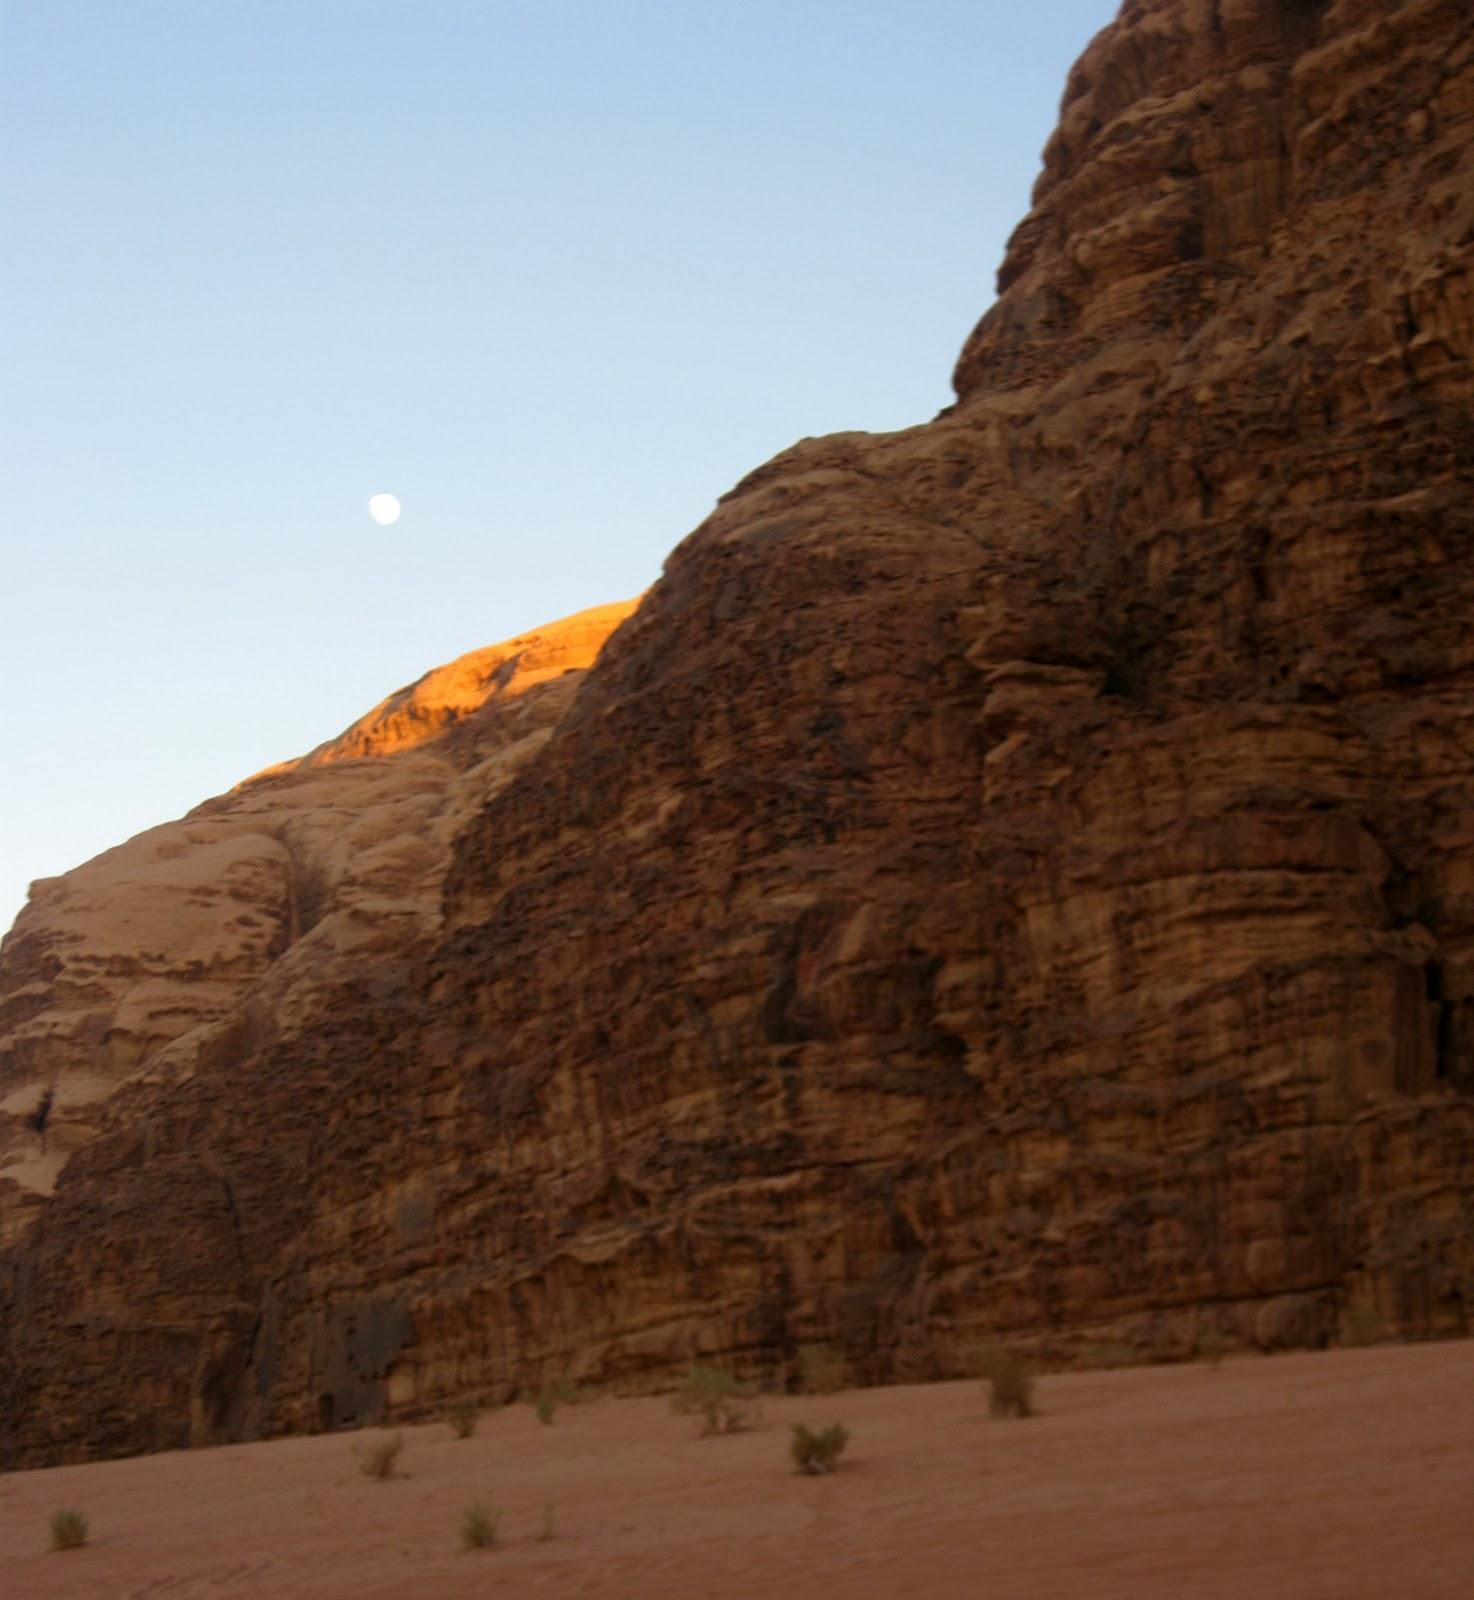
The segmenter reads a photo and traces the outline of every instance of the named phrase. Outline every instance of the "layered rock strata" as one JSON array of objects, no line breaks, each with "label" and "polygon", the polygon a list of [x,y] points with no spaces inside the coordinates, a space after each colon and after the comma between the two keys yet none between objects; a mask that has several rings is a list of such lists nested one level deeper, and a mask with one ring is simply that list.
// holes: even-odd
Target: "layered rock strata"
[{"label": "layered rock strata", "polygon": [[1004,1336],[1051,1360],[1187,1356],[1206,1335],[1263,1348],[1316,1344],[1371,1325],[1413,1337],[1467,1332],[1474,1287],[1474,40],[1464,0],[1130,0],[1073,72],[1034,201],[956,371],[957,404],[924,428],[804,441],[750,475],[670,558],[664,577],[605,648],[538,749],[447,837],[440,922],[409,947],[356,954],[287,1029],[269,1008],[188,1073],[129,1082],[0,1269],[0,1423],[25,1462],[404,1415],[561,1376],[646,1387],[696,1357],[790,1380],[808,1344],[835,1345],[868,1380],[956,1373],[979,1341]]},{"label": "layered rock strata", "polygon": [[600,607],[459,659],[394,694],[345,733],[298,760],[280,764],[176,821],[146,832],[64,876],[39,882],[0,952],[0,1245],[16,1241],[40,1212],[64,1164],[97,1131],[119,1086],[190,1076],[202,1062],[238,1051],[240,1040],[262,1032],[293,1034],[327,1009],[343,975],[379,958],[403,960],[438,926],[440,889],[452,839],[464,822],[542,746],[606,637],[634,608],[628,603]]}]

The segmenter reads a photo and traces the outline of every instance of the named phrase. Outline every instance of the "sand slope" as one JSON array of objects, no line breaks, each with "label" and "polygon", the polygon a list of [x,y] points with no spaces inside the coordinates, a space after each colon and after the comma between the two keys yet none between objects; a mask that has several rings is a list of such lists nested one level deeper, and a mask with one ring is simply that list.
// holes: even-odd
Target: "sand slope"
[{"label": "sand slope", "polygon": [[[761,1425],[745,1435],[702,1439],[657,1400],[607,1400],[565,1409],[545,1428],[525,1405],[494,1415],[465,1443],[437,1424],[406,1430],[405,1478],[381,1484],[359,1474],[351,1451],[373,1435],[325,1435],[0,1477],[0,1538],[8,1596],[28,1600],[186,1600],[213,1595],[356,1600],[488,1594],[657,1597],[820,1596],[986,1597],[990,1600],[1201,1600],[1277,1596],[1306,1600],[1465,1600],[1473,1593],[1474,1345],[1464,1342],[1058,1377],[1040,1385],[1044,1414],[1029,1422],[989,1422],[978,1384],[949,1384],[767,1400]],[[797,1479],[786,1466],[787,1424],[801,1418],[850,1424],[851,1455],[833,1479]],[[504,1509],[500,1546],[464,1555],[456,1543],[460,1512],[478,1498]],[[81,1552],[47,1553],[47,1520],[60,1504],[86,1511],[94,1541]],[[554,1504],[558,1537],[537,1540],[544,1503]]]}]

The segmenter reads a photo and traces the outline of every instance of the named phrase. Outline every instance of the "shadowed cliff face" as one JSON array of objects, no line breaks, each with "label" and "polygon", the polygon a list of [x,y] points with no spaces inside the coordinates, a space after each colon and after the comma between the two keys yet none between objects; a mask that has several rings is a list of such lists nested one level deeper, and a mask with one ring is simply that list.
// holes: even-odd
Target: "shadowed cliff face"
[{"label": "shadowed cliff face", "polygon": [[1156,1358],[1188,1354],[1205,1331],[1266,1348],[1323,1342],[1366,1308],[1408,1336],[1465,1331],[1474,1283],[1474,513],[1474,45],[1463,0],[1131,0],[1073,72],[1034,201],[957,369],[958,405],[924,428],[802,441],[727,494],[581,681],[547,741],[446,840],[442,924],[413,953],[369,952],[282,1037],[267,1030],[183,1077],[129,1089],[4,1264],[0,1420],[23,1461],[424,1412],[455,1396],[563,1375],[648,1385],[695,1356],[786,1377],[804,1344],[835,1343],[869,1379],[954,1373],[973,1344],[998,1333],[1063,1362],[1120,1342]]}]

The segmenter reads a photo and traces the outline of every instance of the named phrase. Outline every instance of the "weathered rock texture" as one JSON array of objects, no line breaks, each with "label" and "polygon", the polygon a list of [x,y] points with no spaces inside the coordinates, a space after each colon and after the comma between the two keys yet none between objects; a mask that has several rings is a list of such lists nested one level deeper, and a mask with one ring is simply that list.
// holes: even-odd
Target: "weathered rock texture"
[{"label": "weathered rock texture", "polygon": [[441,926],[343,955],[284,1022],[268,997],[213,1050],[123,1089],[1,1270],[0,1423],[23,1461],[429,1411],[450,1397],[563,1375],[648,1385],[695,1354],[785,1376],[805,1343],[834,1343],[870,1379],[955,1372],[974,1343],[999,1333],[1063,1361],[1123,1342],[1143,1356],[1186,1355],[1205,1331],[1266,1348],[1323,1342],[1370,1312],[1407,1336],[1467,1331],[1474,1262],[1474,44],[1466,0],[1131,0],[1074,71],[1034,201],[956,371],[958,404],[925,428],[805,441],[747,477],[685,543],[512,778],[450,829]]},{"label": "weathered rock texture", "polygon": [[[190,1076],[203,1062],[236,1055],[261,1031],[292,1035],[329,1007],[338,986],[370,960],[404,961],[436,927],[450,838],[543,744],[606,637],[633,609],[633,603],[601,607],[455,661],[395,694],[337,739],[256,777],[177,822],[152,829],[62,877],[40,882],[0,953],[0,1244],[15,1242],[35,1218],[63,1165],[109,1114],[108,1099],[119,1086]],[[33,1126],[47,1092],[52,1096],[43,1131]]]}]

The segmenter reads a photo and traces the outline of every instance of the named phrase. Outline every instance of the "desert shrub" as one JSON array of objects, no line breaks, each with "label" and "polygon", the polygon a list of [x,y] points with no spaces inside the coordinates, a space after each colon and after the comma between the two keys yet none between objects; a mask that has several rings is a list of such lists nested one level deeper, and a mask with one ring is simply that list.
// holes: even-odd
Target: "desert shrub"
[{"label": "desert shrub", "polygon": [[1091,1367],[1100,1370],[1110,1370],[1132,1366],[1135,1361],[1135,1352],[1130,1345],[1122,1341],[1109,1341],[1096,1347],[1088,1353],[1088,1363]]},{"label": "desert shrub", "polygon": [[58,1551],[79,1548],[86,1544],[88,1535],[88,1519],[84,1514],[72,1509],[58,1509],[50,1518],[50,1532],[51,1550]]},{"label": "desert shrub", "polygon": [[398,1459],[404,1448],[403,1435],[397,1431],[383,1437],[364,1448],[355,1451],[361,1469],[365,1475],[380,1480],[387,1480],[396,1476]]},{"label": "desert shrub", "polygon": [[671,1397],[671,1409],[675,1414],[697,1416],[702,1434],[712,1434],[736,1431],[748,1425],[754,1415],[754,1396],[750,1388],[739,1383],[733,1375],[723,1369],[694,1365]]},{"label": "desert shrub", "polygon": [[1194,1352],[1196,1359],[1216,1368],[1223,1360],[1227,1352],[1228,1346],[1226,1339],[1217,1329],[1207,1328],[1200,1331],[1195,1341]]},{"label": "desert shrub", "polygon": [[806,1475],[819,1475],[835,1472],[839,1458],[849,1442],[848,1430],[841,1424],[833,1424],[825,1428],[815,1431],[800,1423],[793,1426],[790,1444],[790,1456],[798,1473]]},{"label": "desert shrub", "polygon": [[1033,1400],[1034,1378],[1024,1363],[1013,1351],[1002,1345],[990,1345],[979,1352],[979,1365],[982,1376],[989,1387],[989,1407],[991,1416],[1026,1418],[1034,1414]]},{"label": "desert shrub", "polygon": [[462,1441],[475,1435],[481,1411],[474,1403],[464,1402],[451,1407],[446,1414],[446,1420],[455,1438]]},{"label": "desert shrub", "polygon": [[532,1405],[540,1421],[549,1425],[559,1409],[564,1405],[584,1403],[597,1397],[595,1389],[578,1387],[566,1379],[551,1379],[543,1383],[536,1391],[523,1390],[521,1397]]},{"label": "desert shrub", "polygon": [[1346,1307],[1341,1320],[1341,1341],[1348,1346],[1365,1346],[1377,1343],[1386,1336],[1385,1324],[1375,1307],[1364,1302]]},{"label": "desert shrub", "polygon": [[835,1393],[849,1386],[852,1376],[848,1363],[842,1353],[829,1344],[802,1345],[798,1357],[801,1388],[805,1394],[823,1395]]},{"label": "desert shrub", "polygon": [[496,1542],[501,1512],[478,1502],[467,1508],[461,1519],[460,1536],[462,1547],[467,1550],[486,1548]]},{"label": "desert shrub", "polygon": [[545,1542],[553,1540],[556,1536],[555,1515],[555,1509],[553,1503],[544,1503],[540,1529],[537,1536],[539,1540]]}]

